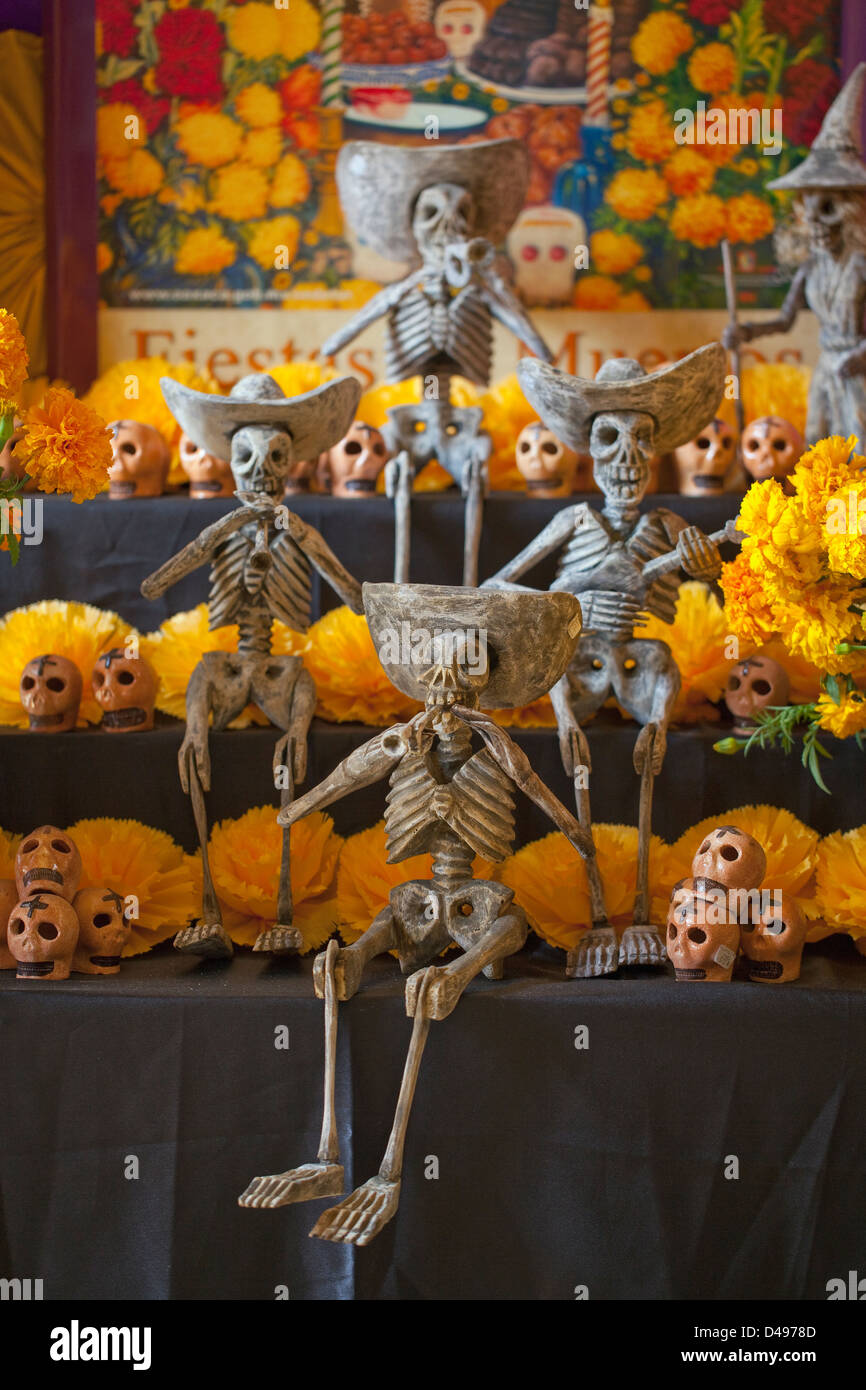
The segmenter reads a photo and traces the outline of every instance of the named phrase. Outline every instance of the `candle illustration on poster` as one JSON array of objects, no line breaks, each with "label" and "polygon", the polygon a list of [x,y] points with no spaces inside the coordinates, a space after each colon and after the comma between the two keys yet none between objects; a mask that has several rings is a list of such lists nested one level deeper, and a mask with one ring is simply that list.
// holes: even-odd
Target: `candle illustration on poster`
[{"label": "candle illustration on poster", "polygon": [[319,197],[319,206],[314,222],[315,227],[326,236],[339,236],[343,228],[335,177],[336,160],[342,141],[343,104],[342,99],[342,40],[343,0],[321,0],[321,22],[322,28],[320,44],[322,80],[321,103],[315,110],[319,121],[320,153],[316,173],[316,180]]},{"label": "candle illustration on poster", "polygon": [[582,158],[560,168],[554,185],[553,202],[574,212],[589,226],[593,214],[603,200],[605,187],[611,172],[612,154],[608,104],[611,67],[611,42],[614,19],[612,0],[595,0],[588,12],[586,103],[584,120],[581,130]]}]

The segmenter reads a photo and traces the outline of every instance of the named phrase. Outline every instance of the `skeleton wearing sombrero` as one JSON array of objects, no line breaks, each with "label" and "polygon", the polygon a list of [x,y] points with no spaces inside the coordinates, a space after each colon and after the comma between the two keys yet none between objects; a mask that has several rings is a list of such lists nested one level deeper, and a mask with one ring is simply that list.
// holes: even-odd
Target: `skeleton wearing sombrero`
[{"label": "skeleton wearing sombrero", "polygon": [[861,449],[866,448],[866,338],[863,321],[866,310],[866,171],[861,148],[861,113],[866,63],[858,65],[828,111],[808,156],[801,164],[767,185],[770,190],[795,193],[795,214],[808,239],[809,255],[797,270],[778,316],[764,321],[729,325],[723,337],[725,346],[732,349],[770,333],[789,332],[801,308],[810,307],[820,323],[820,354],[810,382],[806,435],[810,445],[829,435],[856,436]]},{"label": "skeleton wearing sombrero", "polygon": [[631,359],[610,359],[591,382],[526,358],[517,367],[525,397],[554,434],[576,452],[592,454],[595,481],[605,497],[601,513],[584,503],[563,508],[524,550],[481,587],[520,588],[514,582],[552,552],[562,552],[552,589],[569,591],[580,599],[584,627],[573,662],[550,694],[557,718],[561,754],[567,774],[573,779],[579,819],[585,830],[591,826],[588,780],[591,755],[581,725],[613,695],[642,727],[634,749],[634,767],[641,778],[637,880],[632,926],[625,930],[618,948],[614,929],[602,915],[569,956],[567,971],[572,976],[586,977],[613,972],[619,964],[659,964],[664,958],[664,942],[649,921],[648,874],[653,780],[660,772],[666,748],[666,733],[681,679],[667,643],[636,636],[648,613],[672,623],[681,573],[707,581],[719,575],[721,563],[716,541],[730,535],[729,529],[709,537],[666,508],[640,514],[639,507],[650,481],[650,459],[692,438],[713,416],[724,391],[726,362],[721,344],[713,344],[650,376]]},{"label": "skeleton wearing sombrero", "polygon": [[342,148],[337,163],[337,182],[346,219],[363,242],[390,259],[411,264],[410,274],[376,294],[347,325],[331,336],[321,351],[333,355],[381,317],[387,317],[386,366],[390,381],[422,376],[424,404],[389,410],[388,441],[396,456],[386,468],[386,488],[396,507],[395,581],[409,579],[409,495],[415,473],[434,457],[460,485],[466,498],[464,584],[477,583],[477,555],[490,439],[480,432],[481,412],[451,405],[450,380],[456,374],[482,386],[489,383],[492,353],[492,319],[496,319],[540,357],[550,361],[550,352],[495,267],[495,252],[523,206],[530,168],[528,152],[519,141],[506,139],[461,146],[412,148],[355,141]]},{"label": "skeleton wearing sombrero", "polygon": [[[243,377],[226,397],[203,394],[164,377],[161,384],[167,405],[185,433],[217,457],[228,458],[241,505],[208,527],[141,585],[143,596],[153,599],[203,564],[210,563],[209,628],[235,625],[239,631],[237,652],[206,652],[191,675],[186,698],[186,731],[179,753],[180,784],[191,798],[203,861],[202,918],[176,936],[174,945],[185,953],[230,957],[232,950],[210,873],[207,848],[208,834],[204,795],[210,788],[209,723],[221,731],[252,701],[283,733],[275,748],[274,771],[283,806],[287,806],[306,771],[307,735],[317,697],[314,685],[299,656],[273,654],[272,627],[275,619],[300,632],[309,626],[312,564],[356,613],[361,611],[360,587],[342,566],[319,533],[279,505],[293,461],[316,456],[342,439],[356,411],[361,388],[354,379],[342,378],[303,395],[288,399],[274,380],[265,374]],[[300,934],[293,926],[288,831],[284,832],[275,926],[259,935],[253,949],[284,953],[302,945]]]}]

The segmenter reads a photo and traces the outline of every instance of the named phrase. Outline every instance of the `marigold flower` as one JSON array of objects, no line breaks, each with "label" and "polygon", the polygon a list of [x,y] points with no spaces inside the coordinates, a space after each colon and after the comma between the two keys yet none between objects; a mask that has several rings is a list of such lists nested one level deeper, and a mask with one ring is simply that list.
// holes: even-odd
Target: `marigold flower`
[{"label": "marigold flower", "polygon": [[671,190],[677,197],[708,192],[714,182],[716,170],[712,162],[703,154],[687,146],[679,147],[663,166],[663,175]]},{"label": "marigold flower", "polygon": [[767,596],[766,590],[759,577],[751,568],[747,555],[741,551],[733,561],[724,564],[719,582],[724,595],[726,616],[734,633],[757,645],[772,637],[777,630],[777,623],[774,609]]},{"label": "marigold flower", "polygon": [[735,54],[726,43],[712,42],[695,50],[689,60],[687,68],[689,79],[694,87],[699,91],[714,94],[726,92],[730,89],[736,76],[737,66]]},{"label": "marigold flower", "polygon": [[280,259],[280,266],[285,269],[285,259],[291,266],[297,251],[300,233],[300,223],[291,213],[261,222],[253,228],[249,243],[249,254],[265,270],[275,270],[278,248],[286,248],[287,256]]},{"label": "marigold flower", "polygon": [[227,36],[231,47],[248,57],[260,60],[274,57],[280,50],[281,31],[284,24],[288,27],[294,22],[294,2],[290,12],[278,12],[273,4],[261,3],[257,1],[240,6],[229,6],[226,22]]},{"label": "marigold flower", "polygon": [[282,116],[282,105],[276,92],[261,82],[255,82],[241,90],[235,98],[235,110],[237,115],[246,125],[257,129],[279,124]]},{"label": "marigold flower", "polygon": [[319,11],[307,0],[291,0],[291,11],[281,12],[282,21],[279,40],[279,48],[284,57],[293,61],[309,53],[314,53],[318,47],[321,35],[321,21]]},{"label": "marigold flower", "polygon": [[226,237],[214,226],[196,228],[187,233],[180,245],[175,262],[175,268],[178,274],[210,275],[217,274],[233,263],[237,255],[237,249],[234,243]]},{"label": "marigold flower", "polygon": [[295,154],[289,153],[282,158],[276,169],[271,187],[269,202],[273,208],[293,207],[305,202],[311,191],[311,177],[306,164]]},{"label": "marigold flower", "polygon": [[635,267],[644,255],[644,247],[628,233],[618,233],[610,229],[603,229],[593,233],[590,240],[590,257],[593,267],[602,275],[622,275]]},{"label": "marigold flower", "polygon": [[12,402],[18,398],[27,374],[29,362],[29,356],[25,340],[15,315],[10,311],[0,307],[0,400]]},{"label": "marigold flower", "polygon": [[634,159],[648,163],[660,163],[670,156],[676,148],[673,123],[670,114],[662,101],[657,99],[633,107],[626,133],[626,147]]},{"label": "marigold flower", "polygon": [[616,307],[619,296],[619,288],[615,281],[605,275],[581,275],[577,282],[574,295],[574,303],[576,307],[586,310],[610,310]]},{"label": "marigold flower", "polygon": [[267,210],[268,179],[261,170],[241,161],[221,167],[215,175],[214,190],[209,205],[209,210],[227,220],[244,222],[263,216]]},{"label": "marigold flower", "polygon": [[631,41],[631,51],[635,62],[647,72],[655,76],[663,75],[671,70],[682,55],[690,49],[694,40],[694,33],[691,26],[674,13],[659,12],[650,15],[643,20]]},{"label": "marigold flower", "polygon": [[105,159],[104,164],[106,178],[111,187],[125,198],[130,199],[148,197],[156,193],[163,183],[165,172],[159,161],[148,150],[134,149],[123,159]]},{"label": "marigold flower", "polygon": [[762,239],[771,233],[775,224],[774,212],[769,203],[749,192],[729,199],[726,205],[727,225],[727,238],[734,243],[753,243]]},{"label": "marigold flower", "polygon": [[96,121],[97,153],[102,160],[126,158],[132,150],[143,145],[147,141],[148,129],[144,116],[133,104],[126,102],[111,102],[98,106]]},{"label": "marigold flower", "polygon": [[670,223],[671,232],[678,241],[686,241],[698,247],[704,248],[717,245],[726,234],[727,227],[724,201],[716,195],[701,193],[687,196],[679,200],[671,216]]},{"label": "marigold flower", "polygon": [[112,460],[111,437],[106,422],[89,406],[63,387],[51,387],[46,393],[42,403],[31,407],[24,415],[24,436],[16,448],[16,456],[42,492],[71,493],[74,501],[80,502],[93,497],[106,486]]},{"label": "marigold flower", "polygon": [[256,168],[269,169],[276,165],[282,152],[283,142],[279,126],[248,131],[244,139],[240,153],[241,160]]},{"label": "marigold flower", "polygon": [[842,739],[866,730],[866,695],[858,690],[845,693],[838,704],[827,692],[822,692],[817,702],[818,722],[820,727],[838,738]]},{"label": "marigold flower", "polygon": [[190,162],[212,169],[232,161],[237,155],[243,133],[241,126],[224,113],[217,111],[194,111],[178,120],[175,129],[178,146]]},{"label": "marigold flower", "polygon": [[630,291],[620,293],[615,307],[617,311],[626,312],[646,312],[652,309],[651,303],[640,290],[635,289]]},{"label": "marigold flower", "polygon": [[630,221],[644,221],[652,217],[669,196],[666,183],[655,170],[624,169],[615,174],[605,193],[605,200],[619,216]]},{"label": "marigold flower", "polygon": [[866,460],[854,452],[857,441],[856,435],[845,439],[840,436],[831,436],[818,442],[803,454],[795,467],[791,480],[804,511],[813,521],[822,525],[826,517],[828,498],[838,493],[849,484],[859,482]]},{"label": "marigold flower", "polygon": [[108,244],[104,242],[99,242],[97,248],[97,274],[101,274],[112,265],[114,258],[114,253]]}]

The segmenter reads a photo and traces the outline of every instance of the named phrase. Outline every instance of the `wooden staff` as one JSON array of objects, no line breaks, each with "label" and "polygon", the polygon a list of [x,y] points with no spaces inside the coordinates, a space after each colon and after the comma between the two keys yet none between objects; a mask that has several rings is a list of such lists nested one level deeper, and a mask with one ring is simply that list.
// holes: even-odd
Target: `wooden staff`
[{"label": "wooden staff", "polygon": [[[721,242],[721,246],[725,291],[730,325],[735,329],[738,322],[737,311],[736,291],[731,244],[726,237]],[[736,419],[738,431],[742,435],[744,427],[744,409],[740,391],[740,351],[738,346],[731,350],[731,361],[737,384],[737,392],[735,402]]]}]

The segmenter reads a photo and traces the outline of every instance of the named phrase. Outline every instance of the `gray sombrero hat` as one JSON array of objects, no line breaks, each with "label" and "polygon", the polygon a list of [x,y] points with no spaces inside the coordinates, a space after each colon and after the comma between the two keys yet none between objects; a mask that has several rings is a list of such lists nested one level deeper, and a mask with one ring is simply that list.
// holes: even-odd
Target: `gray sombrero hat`
[{"label": "gray sombrero hat", "polygon": [[226,397],[192,390],[171,378],[161,378],[160,384],[165,402],[178,424],[198,445],[219,458],[230,458],[232,435],[246,425],[280,425],[292,436],[294,458],[298,460],[315,458],[344,437],[355,415],[361,392],[360,383],[353,377],[340,378],[301,395],[287,397],[276,381],[264,372],[241,378]]},{"label": "gray sombrero hat", "polygon": [[475,207],[474,234],[500,245],[522,208],[530,174],[530,156],[524,145],[515,139],[502,139],[455,146],[406,147],[367,141],[352,141],[342,147],[336,165],[337,182],[344,215],[362,242],[390,260],[406,262],[417,260],[417,250],[411,227],[414,205],[422,189],[436,183],[451,183],[464,187],[472,196]]},{"label": "gray sombrero hat", "polygon": [[[480,696],[480,705],[486,709],[507,708],[537,700],[559,680],[573,656],[582,625],[579,600],[564,592],[509,592],[451,586],[375,583],[363,583],[364,610],[379,660],[394,685],[409,697],[424,702],[428,691],[421,678],[430,665],[430,657],[417,640],[418,634],[450,634],[466,639],[470,633],[483,633],[489,665],[489,679]],[[395,648],[399,648],[401,660],[394,660]]]},{"label": "gray sombrero hat", "polygon": [[728,357],[720,342],[702,347],[668,367],[649,374],[636,361],[626,358],[607,359],[593,381],[568,374],[537,359],[525,358],[518,363],[517,372],[525,397],[552,432],[577,453],[588,453],[592,419],[600,413],[610,411],[642,411],[652,416],[656,422],[655,450],[664,454],[693,438],[713,418],[724,393]]},{"label": "gray sombrero hat", "polygon": [[866,62],[861,62],[853,71],[825,115],[821,128],[805,160],[781,177],[766,184],[771,191],[866,188],[866,165],[862,159],[861,118]]}]

